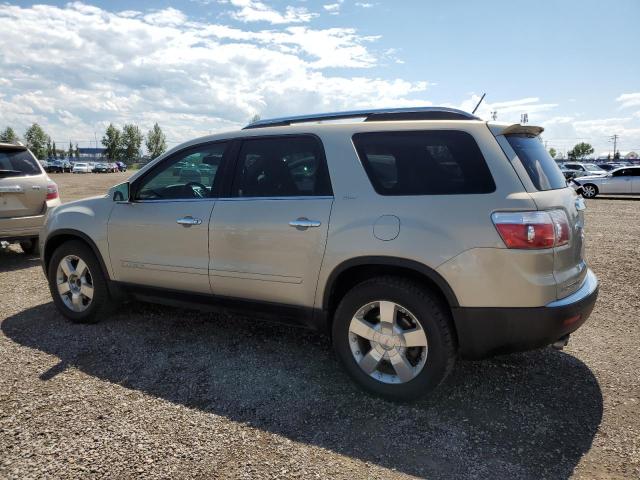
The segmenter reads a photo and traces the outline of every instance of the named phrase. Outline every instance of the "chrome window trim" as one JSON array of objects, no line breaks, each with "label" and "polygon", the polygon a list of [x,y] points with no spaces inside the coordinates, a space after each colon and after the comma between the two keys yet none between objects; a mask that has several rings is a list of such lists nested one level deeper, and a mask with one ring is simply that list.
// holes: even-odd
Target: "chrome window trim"
[{"label": "chrome window trim", "polygon": [[240,201],[267,200],[271,201],[292,200],[325,200],[334,199],[334,196],[275,196],[271,197],[226,197],[216,199],[222,201]]},{"label": "chrome window trim", "polygon": [[180,199],[158,199],[138,200],[134,200],[130,202],[116,202],[119,203],[155,203],[190,202],[198,202],[211,201],[215,201],[218,199],[214,197],[208,197],[204,198]]}]

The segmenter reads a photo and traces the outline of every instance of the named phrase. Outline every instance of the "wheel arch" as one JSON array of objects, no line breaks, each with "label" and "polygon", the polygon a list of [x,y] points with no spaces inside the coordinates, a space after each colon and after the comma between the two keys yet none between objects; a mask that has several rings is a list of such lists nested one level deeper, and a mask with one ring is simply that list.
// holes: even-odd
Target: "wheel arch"
[{"label": "wheel arch", "polygon": [[86,234],[80,231],[72,229],[61,229],[53,232],[47,237],[44,246],[44,250],[42,253],[43,267],[46,275],[48,275],[49,264],[54,251],[61,245],[67,241],[74,240],[80,240],[89,246],[98,260],[107,281],[111,281],[109,271],[104,261],[102,254],[93,240]]},{"label": "wheel arch", "polygon": [[362,256],[345,261],[333,269],[326,282],[322,299],[322,310],[326,313],[328,326],[332,320],[332,315],[340,300],[349,289],[367,278],[377,275],[396,275],[411,278],[426,286],[440,297],[445,304],[451,309],[459,306],[458,299],[446,280],[435,270],[417,261],[389,256]]}]

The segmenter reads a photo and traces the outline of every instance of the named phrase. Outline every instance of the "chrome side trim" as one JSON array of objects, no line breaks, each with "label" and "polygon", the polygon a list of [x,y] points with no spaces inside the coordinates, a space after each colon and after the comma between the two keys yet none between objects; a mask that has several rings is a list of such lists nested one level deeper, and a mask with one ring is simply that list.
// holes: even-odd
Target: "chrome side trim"
[{"label": "chrome side trim", "polygon": [[168,199],[146,200],[133,200],[129,202],[115,202],[118,203],[130,203],[134,204],[139,203],[164,203],[187,202],[198,202],[211,201],[215,201],[218,199],[214,197],[209,197],[205,198],[181,199]]},{"label": "chrome side trim", "polygon": [[282,197],[232,197],[218,198],[217,201],[244,201],[267,200],[279,201],[284,200],[332,200],[335,198],[332,196],[284,196]]},{"label": "chrome side trim", "polygon": [[546,307],[563,307],[578,302],[592,294],[598,287],[598,280],[594,273],[589,269],[586,275],[583,283],[579,290],[568,296],[559,300],[554,301],[546,305]]}]

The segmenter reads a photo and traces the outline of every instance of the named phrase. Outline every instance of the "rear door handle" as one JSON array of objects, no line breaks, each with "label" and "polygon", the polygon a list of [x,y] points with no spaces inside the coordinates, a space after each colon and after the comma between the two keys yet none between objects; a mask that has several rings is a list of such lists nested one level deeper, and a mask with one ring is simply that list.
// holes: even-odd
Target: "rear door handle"
[{"label": "rear door handle", "polygon": [[297,228],[297,229],[316,228],[321,226],[321,221],[311,220],[305,217],[301,217],[297,219],[289,222],[289,226]]},{"label": "rear door handle", "polygon": [[202,220],[200,219],[194,218],[191,216],[185,216],[185,217],[177,219],[177,223],[186,227],[189,227],[193,225],[198,225],[202,224]]}]

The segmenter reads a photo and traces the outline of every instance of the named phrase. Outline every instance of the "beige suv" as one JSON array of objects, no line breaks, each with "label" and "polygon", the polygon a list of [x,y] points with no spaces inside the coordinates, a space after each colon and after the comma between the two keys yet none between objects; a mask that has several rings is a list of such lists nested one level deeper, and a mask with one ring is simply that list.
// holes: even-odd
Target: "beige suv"
[{"label": "beige suv", "polygon": [[49,178],[40,164],[26,147],[14,144],[0,143],[0,241],[8,243],[19,243],[26,254],[33,254],[38,248],[38,236],[48,210],[60,204],[57,185]]},{"label": "beige suv", "polygon": [[330,334],[337,354],[349,375],[366,390],[388,398],[405,399],[424,395],[444,380],[458,357],[475,358],[566,343],[568,335],[585,322],[596,301],[598,282],[583,260],[583,200],[577,196],[539,141],[540,127],[487,123],[463,111],[441,108],[422,108],[349,112],[259,121],[240,131],[196,139],[174,148],[104,195],[63,205],[49,215],[41,236],[43,264],[56,306],[72,321],[93,322],[128,297],[174,305],[241,309],[282,321],[294,321]]}]

